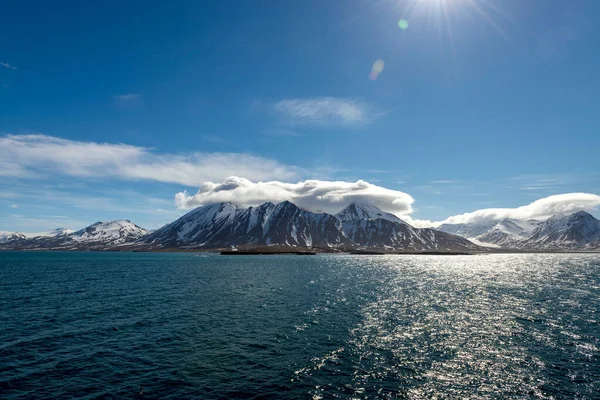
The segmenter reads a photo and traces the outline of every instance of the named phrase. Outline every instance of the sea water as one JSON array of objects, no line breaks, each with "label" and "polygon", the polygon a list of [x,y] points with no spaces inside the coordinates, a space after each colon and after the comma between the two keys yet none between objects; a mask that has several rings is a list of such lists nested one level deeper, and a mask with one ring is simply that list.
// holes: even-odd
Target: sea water
[{"label": "sea water", "polygon": [[600,254],[554,254],[455,256],[361,256],[343,255],[289,256],[227,256],[187,253],[0,252],[0,399],[79,398],[233,399],[237,398],[318,399],[433,398],[600,399]]}]

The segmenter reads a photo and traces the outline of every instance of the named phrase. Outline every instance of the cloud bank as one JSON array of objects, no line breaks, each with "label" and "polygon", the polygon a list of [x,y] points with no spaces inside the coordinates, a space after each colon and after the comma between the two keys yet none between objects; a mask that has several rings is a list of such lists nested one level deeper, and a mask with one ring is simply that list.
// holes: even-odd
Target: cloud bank
[{"label": "cloud bank", "polygon": [[176,193],[175,200],[179,209],[188,209],[207,204],[222,202],[231,202],[245,206],[257,205],[268,201],[276,203],[287,200],[309,210],[336,213],[352,202],[369,203],[400,216],[411,214],[413,198],[406,193],[377,186],[361,180],[354,182],[311,180],[307,180],[296,183],[286,183],[277,181],[259,182],[253,182],[248,179],[232,176],[219,183],[210,182],[204,183],[196,194],[191,195],[186,192]]},{"label": "cloud bank", "polygon": [[503,219],[503,218],[526,219],[546,219],[556,214],[567,214],[579,211],[591,211],[600,205],[600,196],[595,194],[585,193],[567,193],[565,194],[553,195],[533,202],[527,205],[515,208],[489,208],[450,217],[440,223],[470,223]]},{"label": "cloud bank", "polygon": [[297,167],[283,164],[271,159],[240,153],[201,153],[177,154],[159,153],[150,148],[121,144],[77,141],[39,134],[0,136],[0,177],[17,179],[42,178],[59,175],[81,178],[143,180],[180,184],[200,188],[194,195],[184,192],[177,193],[175,199],[178,209],[188,209],[205,204],[228,201],[247,206],[259,204],[267,201],[278,202],[289,200],[304,208],[315,211],[320,210],[334,214],[352,202],[370,203],[396,215],[417,227],[437,226],[442,223],[467,223],[506,218],[525,219],[545,219],[555,214],[595,210],[600,204],[600,195],[588,193],[567,193],[546,197],[517,208],[490,208],[453,216],[439,222],[412,219],[414,199],[407,193],[389,189],[361,180],[354,182],[319,180],[306,180],[295,183],[286,183],[306,175],[307,171]]},{"label": "cloud bank", "polygon": [[443,223],[466,223],[498,220],[503,218],[526,219],[545,219],[556,214],[593,210],[600,205],[600,195],[585,193],[570,193],[550,196],[521,207],[513,208],[489,208],[450,217],[443,221],[412,219],[414,199],[408,194],[400,191],[388,189],[361,180],[353,182],[314,180],[307,180],[296,183],[286,183],[278,181],[254,182],[244,178],[233,176],[218,183],[208,182],[201,185],[197,193],[180,192],[175,195],[175,202],[179,209],[186,210],[208,204],[223,202],[230,202],[244,206],[258,205],[269,201],[275,203],[287,200],[309,210],[336,213],[352,202],[373,204],[385,211],[393,213],[412,225],[418,227],[436,227]]},{"label": "cloud bank", "polygon": [[317,97],[313,98],[294,98],[281,100],[273,105],[273,112],[281,118],[284,123],[291,125],[336,126],[340,126],[344,127],[365,125],[373,121],[378,117],[378,113],[368,104],[355,99],[330,97]]},{"label": "cloud bank", "polygon": [[157,153],[148,148],[129,145],[78,141],[38,134],[28,135],[7,135],[0,138],[0,176],[21,178],[45,176],[51,174],[59,174],[76,177],[114,178],[136,180],[149,180],[197,187],[208,181],[221,180],[233,175],[244,175],[253,180],[282,179],[293,179],[298,174],[299,168],[278,163],[278,161],[241,153],[212,153],[170,154]]}]

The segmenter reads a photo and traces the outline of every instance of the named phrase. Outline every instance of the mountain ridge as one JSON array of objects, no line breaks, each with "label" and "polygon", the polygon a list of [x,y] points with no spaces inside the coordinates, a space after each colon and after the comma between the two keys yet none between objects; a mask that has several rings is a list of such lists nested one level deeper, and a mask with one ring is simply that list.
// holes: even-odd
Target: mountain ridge
[{"label": "mountain ridge", "polygon": [[475,223],[457,224],[444,224],[437,228],[417,228],[371,204],[363,203],[351,203],[336,214],[308,211],[286,200],[277,204],[269,202],[246,208],[229,202],[210,204],[195,208],[176,220],[153,231],[148,231],[127,220],[97,222],[77,231],[72,231],[62,228],[35,234],[0,231],[0,249],[135,250],[196,249],[201,250],[250,246],[282,246],[288,248],[312,248],[337,251],[369,250],[419,252],[447,252],[492,251],[491,247],[509,250],[533,251],[538,250],[600,250],[600,221],[584,211],[566,215],[556,215],[545,221],[521,220],[506,218]]},{"label": "mountain ridge", "polygon": [[526,220],[506,219],[486,221],[482,223],[452,224],[441,224],[439,229],[449,232],[454,232],[477,243],[493,245],[505,249],[530,250],[573,250],[600,249],[600,221],[588,212],[579,211],[571,214],[557,214],[543,221],[535,220]]}]

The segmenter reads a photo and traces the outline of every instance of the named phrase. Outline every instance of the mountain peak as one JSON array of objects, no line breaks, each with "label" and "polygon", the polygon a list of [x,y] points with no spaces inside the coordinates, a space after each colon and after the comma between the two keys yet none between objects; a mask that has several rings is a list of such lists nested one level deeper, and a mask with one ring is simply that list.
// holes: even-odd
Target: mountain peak
[{"label": "mountain peak", "polygon": [[407,224],[399,218],[392,214],[381,210],[381,209],[374,205],[366,203],[362,203],[352,202],[337,214],[336,217],[341,221],[345,221],[361,219],[365,219],[369,220],[376,219],[382,219],[404,224]]},{"label": "mountain peak", "polygon": [[142,237],[149,232],[128,220],[115,220],[113,221],[100,221],[78,231],[65,235],[65,237],[77,242],[97,242],[112,243],[116,244]]},{"label": "mountain peak", "polygon": [[570,215],[569,217],[573,219],[581,219],[594,220],[595,218],[589,213],[585,211],[579,211]]},{"label": "mountain peak", "polygon": [[528,240],[529,243],[548,248],[583,247],[591,245],[597,246],[600,241],[600,221],[585,211],[579,211],[568,215],[557,215],[550,218],[539,225]]}]

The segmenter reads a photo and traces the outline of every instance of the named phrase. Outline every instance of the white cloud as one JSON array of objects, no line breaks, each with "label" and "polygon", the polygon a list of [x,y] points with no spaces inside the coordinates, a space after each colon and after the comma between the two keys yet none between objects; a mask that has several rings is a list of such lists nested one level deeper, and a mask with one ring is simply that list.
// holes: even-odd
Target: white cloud
[{"label": "white cloud", "polygon": [[241,153],[217,153],[159,154],[148,148],[121,144],[75,141],[35,133],[34,135],[9,135],[0,137],[0,176],[19,177],[37,177],[50,174],[60,174],[77,177],[104,177],[126,179],[140,179],[182,184],[196,187],[207,181],[221,180],[233,175],[243,175],[254,180],[281,179],[292,179],[298,174],[299,168],[278,163],[277,161]]},{"label": "white cloud", "polygon": [[319,210],[331,213],[336,213],[352,202],[369,203],[400,216],[412,213],[413,198],[406,193],[377,186],[361,180],[355,182],[308,180],[296,183],[286,183],[277,181],[259,182],[252,182],[248,179],[232,176],[219,183],[208,182],[203,184],[196,194],[191,195],[186,192],[177,193],[175,199],[177,206],[182,209],[188,209],[202,205],[221,202],[231,202],[245,206],[256,205],[269,201],[276,203],[287,200],[307,209],[315,211]]},{"label": "white cloud", "polygon": [[366,124],[376,119],[380,114],[369,105],[356,99],[329,97],[317,97],[313,98],[299,98],[285,99],[278,102],[273,105],[273,111],[286,123],[290,125],[342,126],[357,126]]},{"label": "white cloud", "polygon": [[276,203],[287,200],[309,210],[336,213],[351,202],[370,203],[384,210],[395,214],[413,226],[421,228],[438,226],[442,223],[465,223],[506,218],[525,219],[545,219],[553,215],[563,213],[571,213],[583,210],[590,211],[600,205],[600,196],[587,193],[570,193],[550,196],[518,208],[489,208],[450,217],[443,221],[436,221],[412,218],[414,200],[409,194],[396,190],[392,190],[360,180],[355,182],[308,180],[295,183],[286,183],[277,181],[253,182],[248,179],[232,176],[219,183],[205,182],[195,194],[180,192],[176,194],[175,201],[178,208],[185,210],[203,205],[224,202],[230,202],[244,206],[258,205],[268,201]]},{"label": "white cloud", "polygon": [[581,211],[589,211],[593,210],[600,205],[600,196],[595,194],[585,193],[566,193],[542,198],[527,205],[515,208],[489,208],[450,217],[440,223],[468,223],[495,220],[506,218],[523,219],[546,219],[553,215],[562,213],[566,214]]},{"label": "white cloud", "polygon": [[138,93],[128,93],[130,94],[126,94],[118,95],[114,96],[115,101],[119,104],[135,103],[139,100],[141,95]]},{"label": "white cloud", "polygon": [[0,66],[3,67],[14,70],[15,70],[19,69],[14,66],[8,63],[4,62],[0,62]]},{"label": "white cloud", "polygon": [[[19,177],[24,178],[30,176],[31,172],[19,165],[15,164],[11,162],[0,161],[0,177]],[[4,154],[3,153],[1,147],[1,138],[0,141],[0,155]]]},{"label": "white cloud", "polygon": [[400,218],[406,222],[411,225],[418,228],[430,228],[435,227],[439,225],[439,223],[430,220],[426,220],[414,219],[412,217],[408,216],[403,216]]}]

